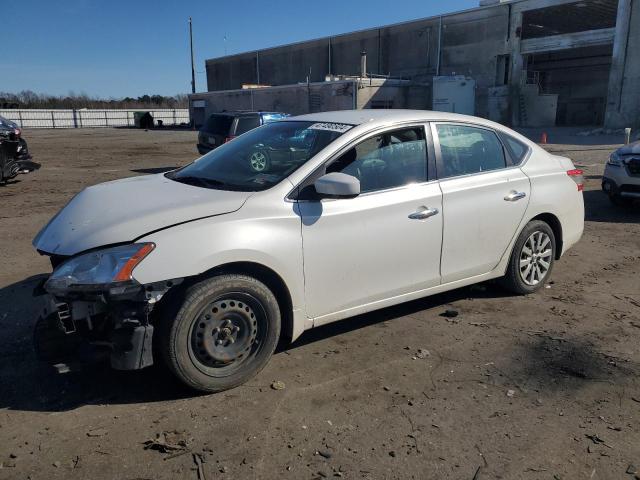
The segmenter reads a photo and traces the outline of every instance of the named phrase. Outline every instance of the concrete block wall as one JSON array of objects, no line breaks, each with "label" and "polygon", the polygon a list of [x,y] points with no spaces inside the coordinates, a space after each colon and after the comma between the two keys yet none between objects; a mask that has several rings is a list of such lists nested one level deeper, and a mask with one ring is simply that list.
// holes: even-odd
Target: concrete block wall
[{"label": "concrete block wall", "polygon": [[[367,69],[369,73],[405,78],[426,86],[430,85],[440,63],[442,74],[458,73],[473,76],[477,83],[477,114],[488,115],[488,88],[494,86],[496,74],[496,57],[507,50],[506,44],[508,35],[509,9],[506,5],[496,5],[491,7],[452,14],[442,17],[442,29],[440,33],[440,17],[435,17],[330,37],[215,59],[207,60],[206,65],[209,91],[239,89],[244,83],[260,83],[266,85],[287,85],[306,81],[310,71],[310,82],[323,81],[326,75],[358,75],[360,71],[360,55],[362,51],[367,51]],[[415,98],[420,102],[412,108],[429,108],[431,103],[425,104],[421,96],[409,95],[410,100]],[[440,62],[438,62],[439,41],[441,44]]]},{"label": "concrete block wall", "polygon": [[627,29],[617,25],[616,40],[614,47],[612,70],[610,78],[607,102],[607,110],[605,116],[605,128],[618,128],[631,127],[640,128],[640,0],[620,0],[618,20],[628,19]]}]

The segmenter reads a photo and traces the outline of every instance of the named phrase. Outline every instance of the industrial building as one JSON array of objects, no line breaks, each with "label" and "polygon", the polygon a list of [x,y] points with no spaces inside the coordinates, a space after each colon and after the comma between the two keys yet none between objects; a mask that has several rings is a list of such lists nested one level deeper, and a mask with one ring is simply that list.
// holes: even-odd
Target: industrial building
[{"label": "industrial building", "polygon": [[640,125],[640,0],[482,0],[480,6],[474,9],[208,60],[206,64],[208,92],[191,96],[192,117],[197,121],[213,111],[241,109],[265,109],[298,113],[349,108],[424,108],[475,114],[517,127],[538,126],[602,126],[612,129]]}]

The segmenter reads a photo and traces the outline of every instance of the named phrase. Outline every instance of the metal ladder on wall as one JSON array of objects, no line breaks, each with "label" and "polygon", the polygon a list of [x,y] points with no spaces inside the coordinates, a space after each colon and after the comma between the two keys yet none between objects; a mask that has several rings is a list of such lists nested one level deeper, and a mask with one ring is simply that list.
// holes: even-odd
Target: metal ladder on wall
[{"label": "metal ladder on wall", "polygon": [[[535,85],[537,89],[539,95],[542,90],[540,79],[540,72],[531,70],[524,70],[524,75],[522,76],[522,80],[521,87],[526,88],[527,85]],[[521,90],[518,99],[518,105],[519,117],[520,125],[526,125],[528,121],[528,117],[526,105],[525,97]]]}]

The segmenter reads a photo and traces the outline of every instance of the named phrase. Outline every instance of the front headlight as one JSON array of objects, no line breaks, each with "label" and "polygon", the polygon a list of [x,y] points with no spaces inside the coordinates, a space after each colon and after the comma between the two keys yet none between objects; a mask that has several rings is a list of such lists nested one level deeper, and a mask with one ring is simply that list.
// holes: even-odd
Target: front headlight
[{"label": "front headlight", "polygon": [[622,166],[622,160],[616,150],[611,155],[609,160],[608,163],[613,166]]},{"label": "front headlight", "polygon": [[84,286],[93,287],[131,281],[133,269],[156,247],[154,243],[136,243],[90,252],[68,260],[57,268],[46,282],[44,289],[56,291],[71,289]]}]

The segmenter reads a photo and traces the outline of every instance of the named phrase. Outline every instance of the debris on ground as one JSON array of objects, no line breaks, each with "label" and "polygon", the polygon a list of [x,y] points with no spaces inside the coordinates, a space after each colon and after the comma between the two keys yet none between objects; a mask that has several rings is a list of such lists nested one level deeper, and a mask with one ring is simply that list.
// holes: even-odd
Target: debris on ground
[{"label": "debris on ground", "polygon": [[583,131],[576,133],[576,135],[582,137],[602,135],[624,135],[624,128],[614,129],[606,129],[601,127],[590,130]]},{"label": "debris on ground", "polygon": [[507,391],[506,396],[511,398],[512,397],[514,396],[516,392],[514,391],[516,390],[510,389],[508,390]]},{"label": "debris on ground", "polygon": [[204,480],[206,479],[203,465],[204,461],[202,455],[197,453],[193,453],[193,459],[195,464],[196,464],[198,480]]},{"label": "debris on ground", "polygon": [[280,381],[275,381],[271,384],[271,388],[274,390],[284,390],[285,388],[286,387],[284,382]]},{"label": "debris on ground", "polygon": [[630,474],[634,474],[638,472],[638,471],[637,467],[633,464],[629,464],[625,472],[625,473]]},{"label": "debris on ground", "polygon": [[469,325],[474,326],[480,327],[484,327],[488,328],[490,326],[486,323],[482,322],[469,322]]},{"label": "debris on ground", "polygon": [[454,318],[458,316],[459,314],[458,310],[448,309],[439,315],[442,317],[447,318]]},{"label": "debris on ground", "polygon": [[162,453],[168,453],[187,449],[191,440],[184,431],[171,431],[169,432],[165,431],[156,435],[155,439],[151,439],[144,442],[145,448],[159,451]]},{"label": "debris on ground", "polygon": [[597,445],[600,444],[604,445],[606,447],[611,448],[613,448],[609,445],[601,438],[596,434],[585,434],[586,437],[590,439],[593,443]]},{"label": "debris on ground", "polygon": [[108,431],[106,428],[98,428],[96,429],[92,429],[87,432],[87,436],[92,437],[99,437],[107,435]]},{"label": "debris on ground", "polygon": [[421,359],[427,358],[427,357],[431,355],[430,351],[426,349],[418,349],[418,350],[415,355],[416,358]]}]

